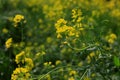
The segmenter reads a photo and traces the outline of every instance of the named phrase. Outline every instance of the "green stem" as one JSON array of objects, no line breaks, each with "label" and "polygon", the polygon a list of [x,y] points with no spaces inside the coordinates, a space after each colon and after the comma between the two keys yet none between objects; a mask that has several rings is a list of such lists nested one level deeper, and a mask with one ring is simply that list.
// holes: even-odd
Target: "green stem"
[{"label": "green stem", "polygon": [[[44,75],[39,78],[38,80],[42,80],[45,76],[58,69],[61,68],[72,67],[70,66],[62,66],[60,67],[54,68],[54,69],[48,72]],[[77,67],[79,66],[75,66],[73,67]]]},{"label": "green stem", "polygon": [[21,34],[21,42],[23,42],[23,29],[22,27]]},{"label": "green stem", "polygon": [[74,48],[68,43],[67,42],[67,46],[74,50],[79,51],[85,50],[91,47],[97,46],[94,44],[95,45],[90,45],[86,47],[80,49],[78,48]]},{"label": "green stem", "polygon": [[62,67],[58,67],[50,71],[41,77],[40,78],[39,80],[40,80],[52,72]]},{"label": "green stem", "polygon": [[88,71],[88,70],[87,68],[80,79],[81,80],[82,80],[85,75]]}]

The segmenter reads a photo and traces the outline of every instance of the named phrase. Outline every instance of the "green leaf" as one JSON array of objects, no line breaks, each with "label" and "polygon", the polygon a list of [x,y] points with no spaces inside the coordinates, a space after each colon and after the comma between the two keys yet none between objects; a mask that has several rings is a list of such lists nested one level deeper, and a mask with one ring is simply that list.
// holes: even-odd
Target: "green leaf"
[{"label": "green leaf", "polygon": [[118,57],[114,56],[114,63],[116,66],[120,66],[120,61]]}]

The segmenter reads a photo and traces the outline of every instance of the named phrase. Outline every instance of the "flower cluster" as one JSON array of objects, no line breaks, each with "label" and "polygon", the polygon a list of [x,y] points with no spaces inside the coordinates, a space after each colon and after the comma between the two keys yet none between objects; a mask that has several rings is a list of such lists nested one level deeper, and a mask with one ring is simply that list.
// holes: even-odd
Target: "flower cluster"
[{"label": "flower cluster", "polygon": [[14,70],[12,75],[11,76],[11,80],[23,79],[28,80],[30,76],[30,73],[29,73],[32,69],[34,67],[33,60],[31,58],[27,58],[25,55],[25,53],[26,52],[22,51],[20,53],[16,55],[15,62],[16,62],[18,66],[19,67]]},{"label": "flower cluster", "polygon": [[[63,19],[59,19],[55,25],[57,36],[57,38],[63,38],[61,37],[65,36],[65,38],[70,37],[77,37],[75,38],[80,37],[81,30],[82,32],[84,29],[81,21],[83,20],[82,13],[80,9],[73,9],[72,11],[72,15],[71,18],[72,16],[72,21],[67,21]],[[69,24],[72,26],[68,26]],[[75,24],[73,25],[70,24]]]},{"label": "flower cluster", "polygon": [[67,36],[72,36],[79,37],[79,33],[74,27],[70,26],[67,26],[66,23],[68,22],[63,19],[59,19],[55,25],[56,28],[57,38],[62,38],[62,35]]},{"label": "flower cluster", "polygon": [[29,71],[25,68],[19,67],[21,68],[16,68],[13,72],[13,74],[11,76],[11,80],[18,80],[19,79],[24,80],[28,80],[30,76],[30,75]]}]

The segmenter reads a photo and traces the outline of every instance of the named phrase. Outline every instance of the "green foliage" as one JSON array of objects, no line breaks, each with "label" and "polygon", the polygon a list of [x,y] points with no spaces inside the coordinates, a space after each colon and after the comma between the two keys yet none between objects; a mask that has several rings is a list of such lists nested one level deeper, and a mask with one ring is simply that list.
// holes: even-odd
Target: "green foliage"
[{"label": "green foliage", "polygon": [[120,65],[120,59],[118,57],[114,56],[114,64],[119,67]]}]

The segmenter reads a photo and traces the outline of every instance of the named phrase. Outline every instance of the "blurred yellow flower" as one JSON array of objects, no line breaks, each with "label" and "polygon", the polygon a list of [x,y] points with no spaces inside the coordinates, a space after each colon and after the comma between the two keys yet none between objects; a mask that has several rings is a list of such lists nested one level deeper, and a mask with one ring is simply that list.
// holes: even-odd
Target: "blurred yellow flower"
[{"label": "blurred yellow flower", "polygon": [[65,80],[67,80],[68,75],[65,74],[64,77]]},{"label": "blurred yellow flower", "polygon": [[48,37],[46,41],[48,42],[46,43],[51,43],[52,42],[52,38],[50,37]]},{"label": "blurred yellow flower", "polygon": [[71,77],[67,80],[76,80],[72,77]]},{"label": "blurred yellow flower", "polygon": [[19,14],[18,14],[14,17],[13,21],[16,23],[20,23],[19,22],[24,19],[24,16]]},{"label": "blurred yellow flower", "polygon": [[92,73],[91,76],[94,77],[97,75],[94,73]]},{"label": "blurred yellow flower", "polygon": [[5,27],[4,29],[3,27],[2,32],[6,34],[7,32],[8,34],[8,31]]},{"label": "blurred yellow flower", "polygon": [[117,39],[117,37],[113,32],[111,35],[110,33],[110,38],[115,39]]},{"label": "blurred yellow flower", "polygon": [[91,52],[87,57],[87,62],[90,63],[91,62],[91,58],[95,56],[95,52]]},{"label": "blurred yellow flower", "polygon": [[12,44],[12,38],[9,38],[5,43],[6,48],[10,48]]},{"label": "blurred yellow flower", "polygon": [[59,34],[58,33],[57,38],[62,38],[62,36],[63,35]]},{"label": "blurred yellow flower", "polygon": [[85,77],[84,80],[91,80],[89,77]]},{"label": "blurred yellow flower", "polygon": [[82,16],[82,13],[80,9],[72,9],[72,16],[73,20],[71,21],[75,22],[79,22],[78,23],[82,21],[80,20],[84,19],[80,16]]},{"label": "blurred yellow flower", "polygon": [[51,76],[49,74],[47,75],[46,76],[47,80],[51,80]]},{"label": "blurred yellow flower", "polygon": [[83,62],[79,62],[78,65],[78,66],[82,66],[83,64]]},{"label": "blurred yellow flower", "polygon": [[24,63],[25,52],[23,51],[20,52],[20,53],[16,55],[15,60],[15,61],[18,65],[20,62]]},{"label": "blurred yellow flower", "polygon": [[46,62],[45,61],[44,66],[48,66],[52,64],[52,62]]},{"label": "blurred yellow flower", "polygon": [[26,22],[24,19],[24,17],[25,16],[19,14],[15,15],[15,16],[13,20],[14,22],[14,27],[17,27],[19,22],[21,22],[23,19],[24,21],[22,22],[27,23]]},{"label": "blurred yellow flower", "polygon": [[25,67],[29,70],[30,70],[34,67],[33,60],[30,58],[25,58],[25,64],[26,62]]},{"label": "blurred yellow flower", "polygon": [[113,9],[111,13],[111,16],[117,18],[119,18],[120,16],[120,9]]},{"label": "blurred yellow flower", "polygon": [[61,64],[61,62],[62,61],[58,60],[54,63],[57,65]]},{"label": "blurred yellow flower", "polygon": [[78,73],[74,70],[73,70],[69,72],[69,75],[72,76],[77,74]]},{"label": "blurred yellow flower", "polygon": [[107,43],[113,44],[117,38],[116,34],[112,33],[108,35],[104,38],[109,42]]}]

